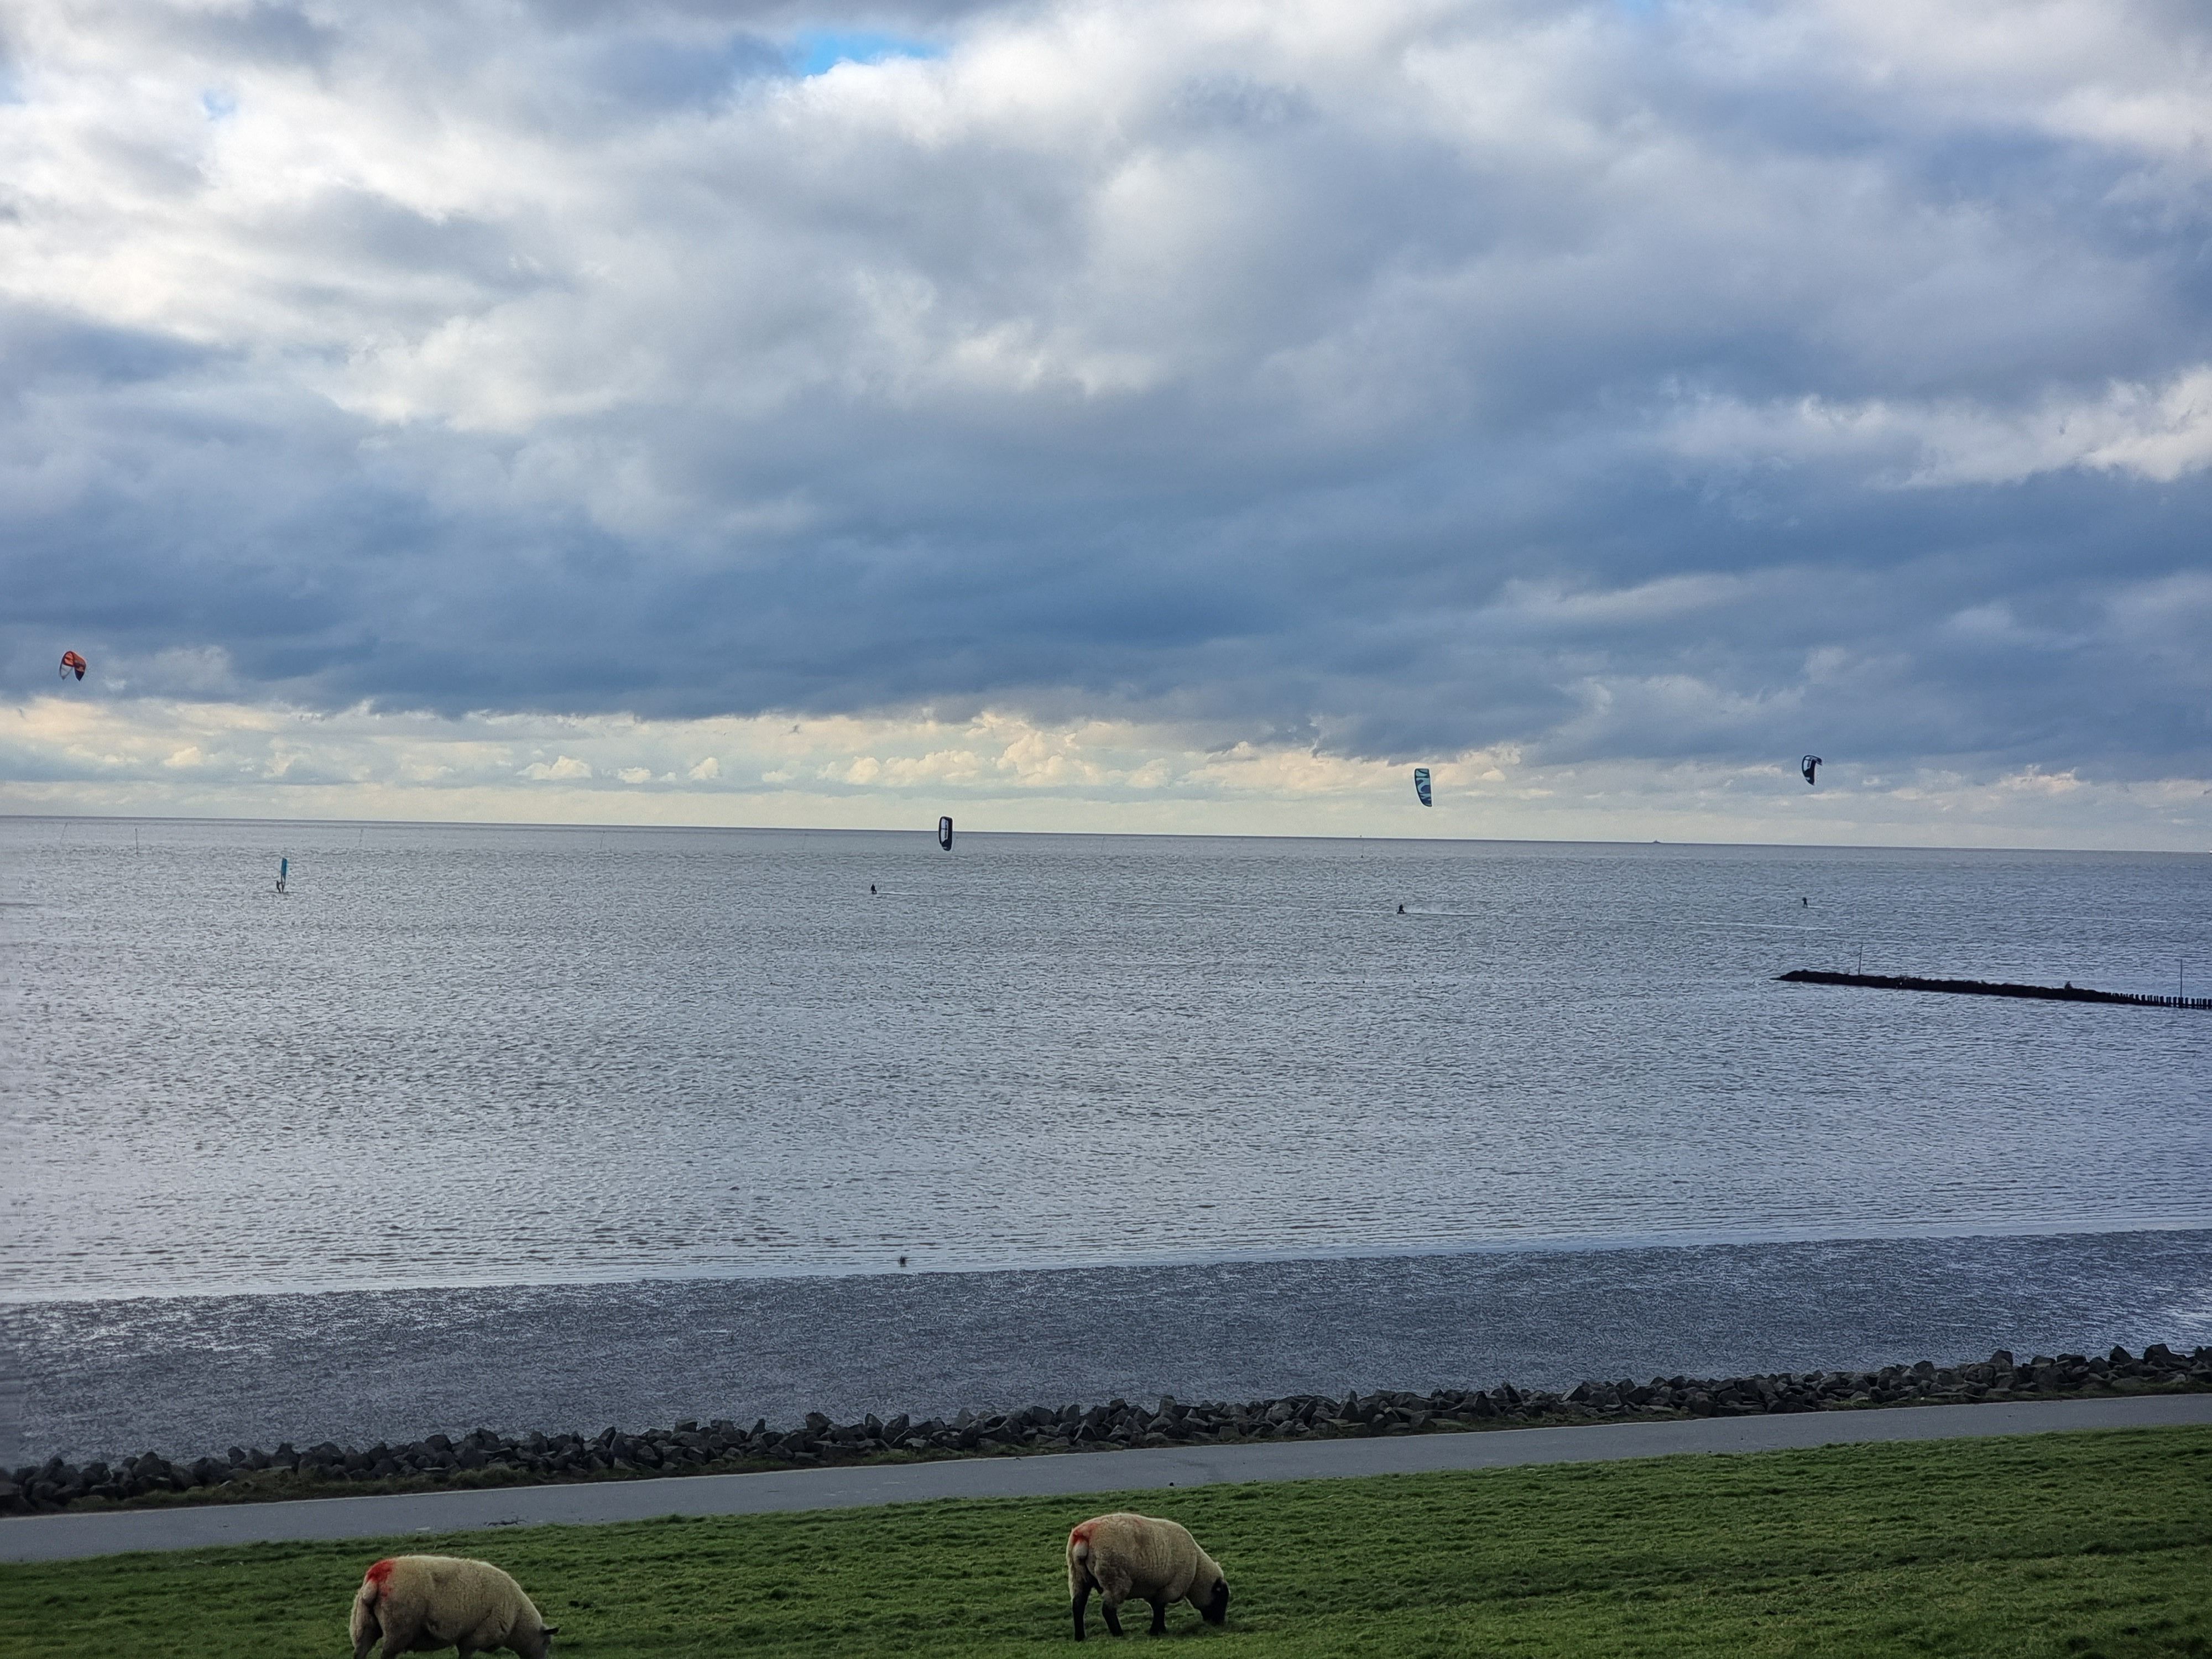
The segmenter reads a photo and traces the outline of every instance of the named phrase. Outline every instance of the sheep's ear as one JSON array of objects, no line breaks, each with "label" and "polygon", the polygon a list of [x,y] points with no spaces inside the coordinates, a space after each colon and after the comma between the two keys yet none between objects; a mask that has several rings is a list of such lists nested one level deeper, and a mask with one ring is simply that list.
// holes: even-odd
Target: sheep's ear
[{"label": "sheep's ear", "polygon": [[542,1627],[544,1633],[549,1636],[556,1635],[560,1632],[560,1627],[556,1625],[546,1625]]}]

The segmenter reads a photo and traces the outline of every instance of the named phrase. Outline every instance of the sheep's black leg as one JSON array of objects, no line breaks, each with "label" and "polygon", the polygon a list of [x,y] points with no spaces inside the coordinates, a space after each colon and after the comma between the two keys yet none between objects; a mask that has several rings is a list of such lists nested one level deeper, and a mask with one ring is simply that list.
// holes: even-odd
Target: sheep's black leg
[{"label": "sheep's black leg", "polygon": [[1153,1617],[1148,1633],[1153,1636],[1165,1634],[1167,1601],[1164,1599],[1154,1598],[1151,1602],[1153,1611]]},{"label": "sheep's black leg", "polygon": [[1116,1604],[1113,1601],[1102,1597],[1102,1609],[1109,1633],[1118,1638],[1123,1634],[1118,1618]]},{"label": "sheep's black leg", "polygon": [[1085,1638],[1085,1612],[1091,1589],[1091,1584],[1086,1581],[1073,1597],[1072,1610],[1075,1639],[1079,1642]]}]

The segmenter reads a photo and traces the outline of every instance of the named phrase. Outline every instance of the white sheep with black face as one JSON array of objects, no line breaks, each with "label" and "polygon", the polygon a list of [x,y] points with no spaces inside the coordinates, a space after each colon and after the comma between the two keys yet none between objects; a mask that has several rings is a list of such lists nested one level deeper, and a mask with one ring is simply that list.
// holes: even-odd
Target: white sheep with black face
[{"label": "white sheep with black face", "polygon": [[468,1659],[481,1650],[506,1647],[523,1659],[547,1659],[557,1626],[544,1624],[538,1610],[511,1575],[484,1561],[434,1555],[412,1555],[381,1559],[368,1568],[353,1604],[351,1623],[355,1659],[366,1659],[371,1646],[381,1639],[383,1659],[397,1659],[400,1654],[457,1648],[459,1659]]},{"label": "white sheep with black face", "polygon": [[1085,1639],[1086,1604],[1093,1589],[1099,1593],[1105,1621],[1111,1634],[1121,1636],[1118,1605],[1130,1598],[1148,1601],[1153,1609],[1151,1634],[1164,1632],[1167,1607],[1187,1599],[1208,1623],[1218,1626],[1224,1622],[1230,1592],[1222,1570],[1179,1522],[1120,1511],[1085,1521],[1070,1532],[1067,1547],[1068,1576],[1075,1639]]}]

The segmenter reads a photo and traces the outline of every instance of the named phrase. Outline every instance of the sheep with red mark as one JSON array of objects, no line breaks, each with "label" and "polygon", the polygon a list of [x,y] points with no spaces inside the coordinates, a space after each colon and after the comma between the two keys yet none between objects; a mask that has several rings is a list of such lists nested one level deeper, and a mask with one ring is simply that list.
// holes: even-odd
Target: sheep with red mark
[{"label": "sheep with red mark", "polygon": [[368,1568],[353,1604],[351,1624],[355,1659],[366,1659],[371,1646],[381,1639],[383,1659],[395,1659],[401,1654],[456,1648],[461,1659],[482,1650],[507,1647],[522,1659],[545,1659],[558,1626],[545,1625],[534,1604],[509,1574],[484,1561],[434,1555],[409,1555],[380,1560]]},{"label": "sheep with red mark", "polygon": [[1153,1613],[1150,1634],[1164,1633],[1168,1606],[1187,1599],[1209,1624],[1224,1624],[1230,1594],[1223,1571],[1179,1522],[1120,1511],[1085,1521],[1069,1533],[1067,1565],[1075,1638],[1085,1639],[1086,1604],[1093,1589],[1098,1591],[1108,1630],[1116,1638],[1122,1634],[1118,1618],[1119,1604],[1132,1598],[1150,1602]]}]

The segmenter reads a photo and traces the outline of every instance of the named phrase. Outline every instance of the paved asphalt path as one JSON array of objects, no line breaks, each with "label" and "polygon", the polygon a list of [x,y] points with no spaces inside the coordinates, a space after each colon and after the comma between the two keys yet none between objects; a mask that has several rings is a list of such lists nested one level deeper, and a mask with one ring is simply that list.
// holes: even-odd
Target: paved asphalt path
[{"label": "paved asphalt path", "polygon": [[1273,1481],[1616,1460],[1690,1453],[1740,1453],[1873,1442],[1921,1441],[2045,1431],[2212,1423],[2212,1393],[2101,1400],[1933,1407],[1243,1445],[952,1460],[927,1463],[219,1505],[0,1520],[0,1561],[43,1560],[251,1542],[381,1537],[520,1525],[598,1523],[659,1517],[819,1510],[961,1498],[1073,1496],[1237,1482]]}]

